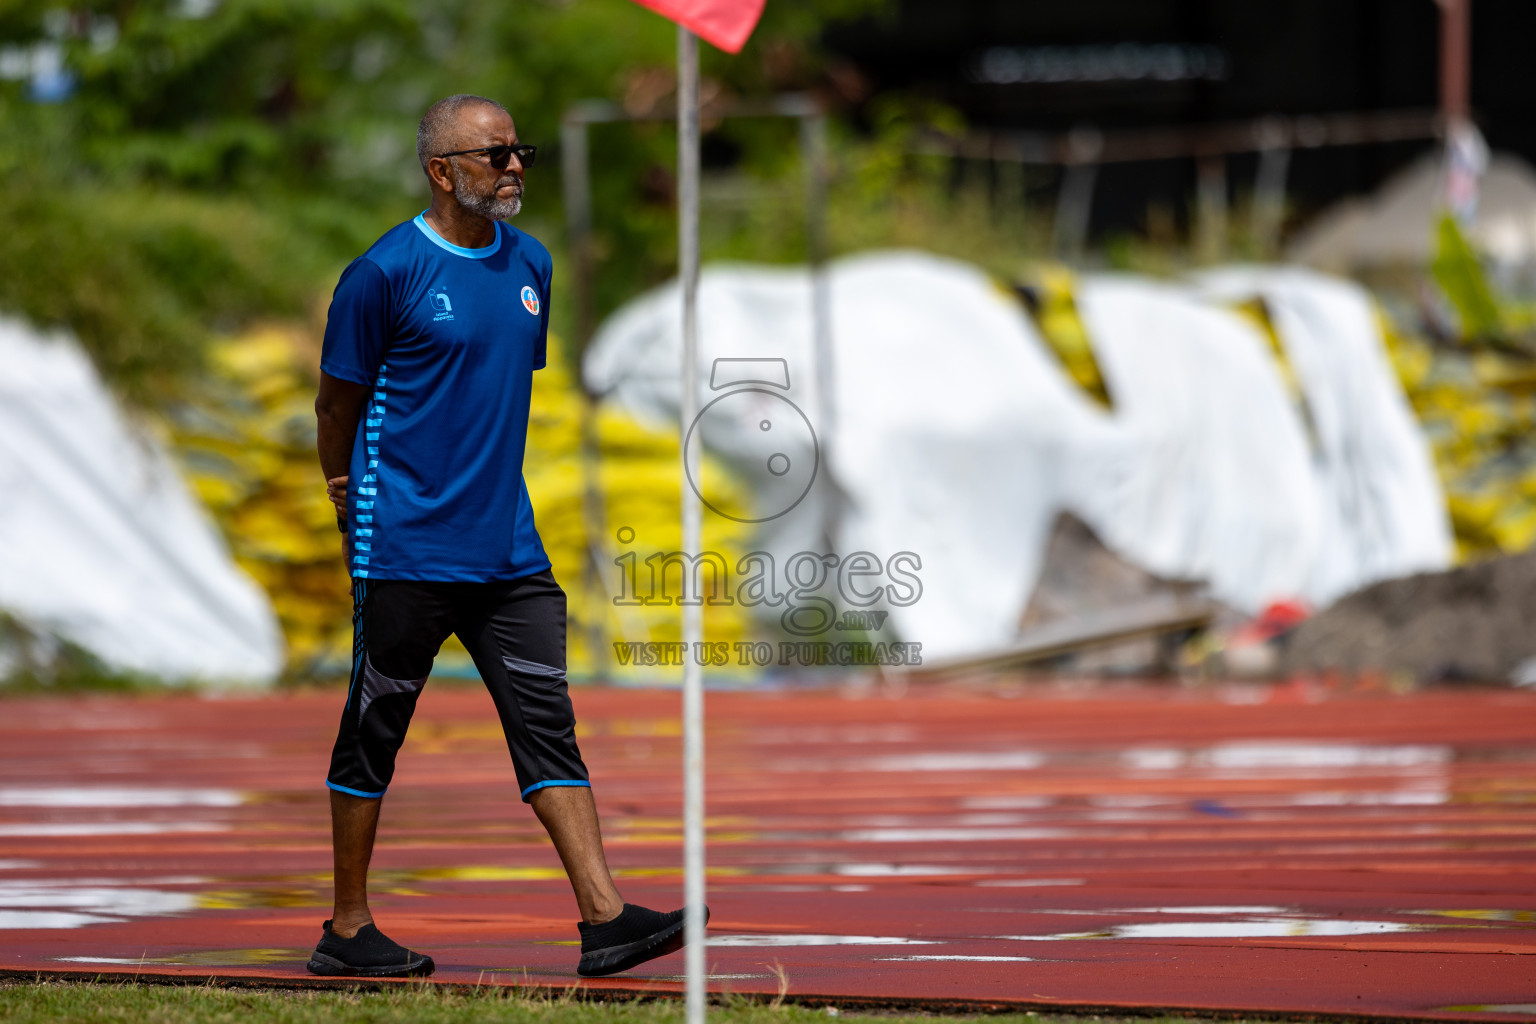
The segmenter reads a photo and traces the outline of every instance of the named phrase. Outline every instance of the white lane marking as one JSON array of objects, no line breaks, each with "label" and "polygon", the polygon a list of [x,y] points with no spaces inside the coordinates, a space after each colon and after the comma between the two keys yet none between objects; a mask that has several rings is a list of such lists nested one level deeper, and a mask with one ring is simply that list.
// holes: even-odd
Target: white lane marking
[{"label": "white lane marking", "polygon": [[0,930],[27,930],[72,929],[94,924],[121,923],[126,919],[85,913],[49,911],[20,911],[0,910]]},{"label": "white lane marking", "polygon": [[1357,920],[1323,920],[1292,917],[1270,917],[1228,921],[1154,922],[1117,925],[1101,931],[1036,935],[1001,935],[993,938],[1021,941],[1070,941],[1108,939],[1172,939],[1336,936],[1391,933],[1429,930],[1424,925],[1400,922]]},{"label": "white lane marking", "polygon": [[1048,828],[1017,828],[1013,827],[991,828],[956,828],[934,827],[930,828],[881,828],[844,831],[839,835],[842,840],[852,842],[976,842],[1014,840],[1036,840],[1068,838],[1081,834],[1071,830]]},{"label": "white lane marking", "polygon": [[229,825],[206,822],[174,822],[111,821],[107,822],[81,822],[71,823],[49,822],[0,825],[0,838],[48,838],[187,833],[211,833],[232,831]]},{"label": "white lane marking", "polygon": [[1033,770],[1046,764],[1046,755],[1032,749],[988,752],[940,752],[894,755],[872,758],[857,763],[856,767],[874,771],[893,772],[920,772],[1007,770]]},{"label": "white lane marking", "polygon": [[943,866],[912,864],[876,863],[853,863],[834,865],[831,872],[840,876],[860,877],[895,877],[988,874],[994,873],[989,869],[979,869],[960,866]]},{"label": "white lane marking", "polygon": [[61,808],[68,807],[234,807],[246,802],[243,794],[235,790],[208,788],[125,787],[117,786],[37,786],[37,787],[0,787],[0,806]]},{"label": "white lane marking", "polygon": [[873,958],[877,961],[888,962],[958,961],[973,962],[1036,962],[1039,958],[1016,956],[959,955],[911,955],[913,956]]},{"label": "white lane marking", "polygon": [[744,934],[709,936],[707,945],[713,947],[785,947],[851,945],[928,945],[941,943],[895,936],[873,936],[818,934]]}]

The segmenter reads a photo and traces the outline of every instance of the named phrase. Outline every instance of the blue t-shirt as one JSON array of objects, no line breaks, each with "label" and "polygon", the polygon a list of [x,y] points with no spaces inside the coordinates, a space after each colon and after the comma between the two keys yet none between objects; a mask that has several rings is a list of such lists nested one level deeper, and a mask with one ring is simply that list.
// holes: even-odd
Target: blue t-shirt
[{"label": "blue t-shirt", "polygon": [[479,250],[459,247],[440,237],[420,215],[391,229],[341,274],[329,311],[320,368],[328,375],[374,388],[353,448],[349,479],[348,549],[351,574],[359,578],[474,582],[517,578],[551,567],[535,526],[522,471],[533,370],[545,366],[551,258],[540,241],[499,222],[494,243]]}]

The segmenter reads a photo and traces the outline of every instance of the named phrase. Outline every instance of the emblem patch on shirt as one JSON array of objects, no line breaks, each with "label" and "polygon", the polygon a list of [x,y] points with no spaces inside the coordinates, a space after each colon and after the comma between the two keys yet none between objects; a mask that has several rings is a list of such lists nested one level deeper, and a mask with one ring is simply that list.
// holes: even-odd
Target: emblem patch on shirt
[{"label": "emblem patch on shirt", "polygon": [[436,286],[428,290],[429,302],[436,311],[433,321],[453,320],[452,305],[448,295],[442,286]]},{"label": "emblem patch on shirt", "polygon": [[529,313],[533,315],[538,315],[540,310],[540,305],[538,296],[532,287],[525,285],[521,292],[521,299],[523,304]]}]

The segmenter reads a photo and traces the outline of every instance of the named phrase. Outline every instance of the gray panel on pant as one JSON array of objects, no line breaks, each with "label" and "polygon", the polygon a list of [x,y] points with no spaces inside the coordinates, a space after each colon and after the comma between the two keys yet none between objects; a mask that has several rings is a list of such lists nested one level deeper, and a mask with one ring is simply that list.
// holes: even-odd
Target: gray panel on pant
[{"label": "gray panel on pant", "polygon": [[504,666],[510,671],[553,679],[561,679],[566,675],[563,669],[507,655],[503,655]]},{"label": "gray panel on pant", "polygon": [[364,659],[362,688],[360,700],[359,722],[361,722],[373,700],[383,695],[391,693],[407,693],[420,691],[427,680],[426,676],[412,680],[399,680],[388,677],[378,672],[372,665],[366,653]]}]

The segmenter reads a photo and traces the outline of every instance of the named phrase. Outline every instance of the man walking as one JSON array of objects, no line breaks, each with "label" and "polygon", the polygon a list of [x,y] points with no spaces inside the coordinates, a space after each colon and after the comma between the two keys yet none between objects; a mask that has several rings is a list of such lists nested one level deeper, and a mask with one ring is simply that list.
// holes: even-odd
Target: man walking
[{"label": "man walking", "polygon": [[417,700],[442,642],[453,632],[463,643],[490,691],[506,735],[519,790],[551,837],[572,885],[582,920],[579,975],[613,974],[683,946],[683,910],[665,914],[622,902],[607,867],[588,774],[575,741],[575,720],[565,678],[566,601],[539,539],[522,473],[533,371],[545,365],[551,259],[540,242],[502,221],[517,214],[535,147],[519,142],[514,121],[500,103],[458,94],[433,104],[419,124],[416,151],[431,188],[431,208],[386,233],[342,274],[328,314],[317,403],[319,458],[345,531],[354,598],[354,661],[350,686],[329,771],[334,857],[335,908],[307,968],[315,974],[381,976],[432,973],[433,960],[392,942],[372,923],[365,884],[381,805]]}]

